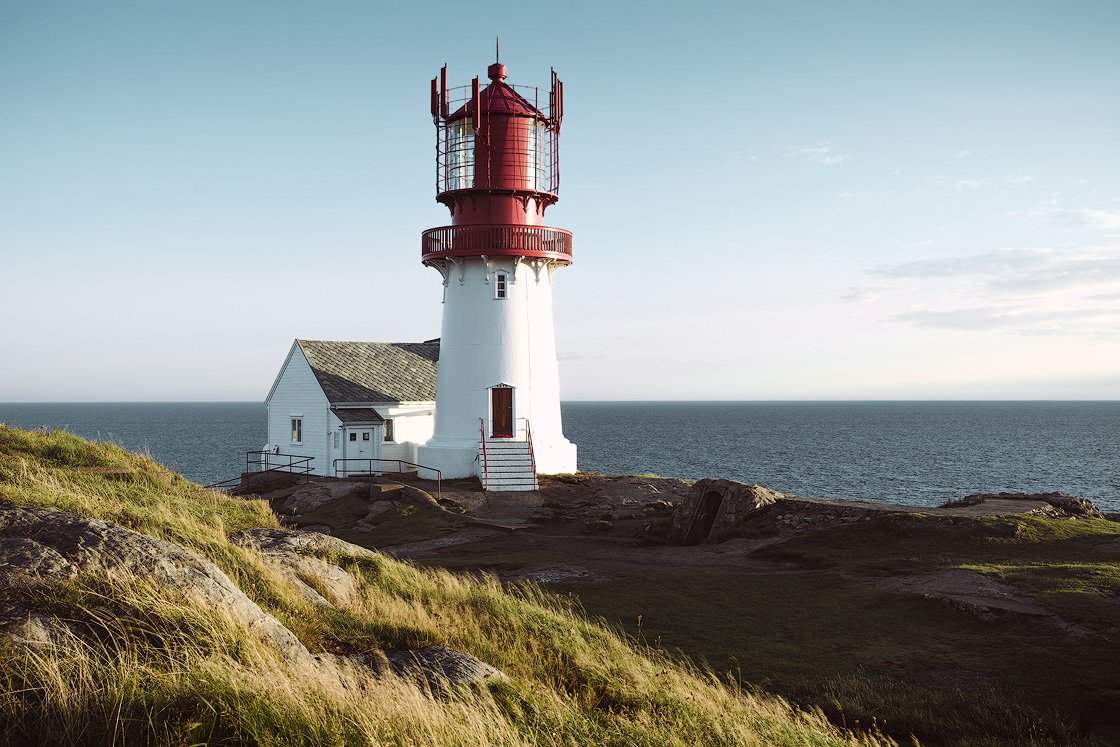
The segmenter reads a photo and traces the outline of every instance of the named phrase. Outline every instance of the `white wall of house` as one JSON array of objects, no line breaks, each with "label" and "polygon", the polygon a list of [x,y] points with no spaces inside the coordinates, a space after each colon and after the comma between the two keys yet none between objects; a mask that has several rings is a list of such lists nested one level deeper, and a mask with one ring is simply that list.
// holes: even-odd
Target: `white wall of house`
[{"label": "white wall of house", "polygon": [[[417,447],[429,440],[434,433],[434,402],[422,402],[420,403],[403,403],[392,406],[376,406],[376,411],[384,418],[393,420],[393,441],[382,440],[380,457],[384,459],[398,459],[417,463]],[[384,428],[380,432],[380,437],[384,440]]]},{"label": "white wall of house", "polygon": [[[314,474],[329,474],[331,455],[328,449],[328,433],[331,417],[329,403],[297,343],[292,349],[266,401],[268,441],[265,448],[273,452],[279,447],[281,454],[291,454],[314,457],[311,463]],[[302,442],[292,443],[291,418],[302,418]]]}]

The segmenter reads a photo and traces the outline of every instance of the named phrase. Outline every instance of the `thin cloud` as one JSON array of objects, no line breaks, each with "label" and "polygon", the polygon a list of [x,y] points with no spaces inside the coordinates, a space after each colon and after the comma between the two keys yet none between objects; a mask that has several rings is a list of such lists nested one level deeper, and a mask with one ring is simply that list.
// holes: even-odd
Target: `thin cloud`
[{"label": "thin cloud", "polygon": [[1089,228],[1100,230],[1111,231],[1120,230],[1120,212],[1113,211],[1086,209],[1079,209],[1071,212],[1079,218],[1082,224]]},{"label": "thin cloud", "polygon": [[1120,327],[1120,308],[1099,308],[1039,310],[1010,306],[990,306],[986,307],[970,307],[946,310],[917,310],[894,315],[888,320],[906,322],[922,327],[969,331],[1007,331],[1017,334],[1040,335],[1058,335],[1081,334],[1089,327],[1094,333],[1100,332],[1112,336]]},{"label": "thin cloud", "polygon": [[1008,175],[1004,177],[1004,181],[1009,184],[1019,185],[1033,182],[1035,177],[1031,175]]},{"label": "thin cloud", "polygon": [[879,301],[883,296],[883,290],[873,287],[858,287],[852,289],[842,297],[842,301],[853,303],[869,303]]},{"label": "thin cloud", "polygon": [[966,179],[964,180],[958,180],[954,185],[957,190],[976,190],[986,185],[986,182],[979,180]]},{"label": "thin cloud", "polygon": [[828,166],[834,166],[843,163],[849,156],[836,152],[831,143],[826,141],[821,143],[811,145],[795,147],[789,150],[790,155],[806,160]]},{"label": "thin cloud", "polygon": [[1013,217],[1036,219],[1049,219],[1061,222],[1072,228],[1082,228],[1110,232],[1120,231],[1120,211],[1084,208],[1076,209],[1063,208],[1056,197],[1052,197],[1027,210],[1009,214]]},{"label": "thin cloud", "polygon": [[1111,285],[1120,286],[1120,250],[1098,250],[1060,251],[1044,248],[1009,249],[958,257],[916,260],[872,267],[871,274],[886,278],[907,279],[955,278],[969,280],[987,289],[1001,289],[1020,293]]},{"label": "thin cloud", "polygon": [[867,270],[875,282],[851,288],[844,300],[866,302],[883,308],[887,321],[908,323],[919,327],[971,331],[997,331],[1033,335],[1069,335],[1115,338],[1120,332],[1120,245],[1074,249],[1034,248],[1007,249],[954,257],[921,259],[878,265]]},{"label": "thin cloud", "polygon": [[964,149],[955,152],[951,157],[955,160],[960,160],[971,156],[975,153],[972,150]]},{"label": "thin cloud", "polygon": [[1022,249],[1003,249],[985,253],[955,257],[920,259],[879,265],[871,268],[870,274],[890,278],[905,278],[958,277],[972,275],[982,275],[1005,274],[1041,266],[1055,253],[1048,248],[1026,248]]}]

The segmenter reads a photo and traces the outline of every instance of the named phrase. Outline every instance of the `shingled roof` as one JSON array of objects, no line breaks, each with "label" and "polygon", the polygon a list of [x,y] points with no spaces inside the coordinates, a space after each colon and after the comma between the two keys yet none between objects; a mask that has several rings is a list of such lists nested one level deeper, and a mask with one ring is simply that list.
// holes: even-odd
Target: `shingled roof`
[{"label": "shingled roof", "polygon": [[386,343],[296,340],[311,367],[323,391],[331,403],[400,402],[434,401],[435,397],[436,379],[436,366],[439,355],[439,340],[420,343]]}]

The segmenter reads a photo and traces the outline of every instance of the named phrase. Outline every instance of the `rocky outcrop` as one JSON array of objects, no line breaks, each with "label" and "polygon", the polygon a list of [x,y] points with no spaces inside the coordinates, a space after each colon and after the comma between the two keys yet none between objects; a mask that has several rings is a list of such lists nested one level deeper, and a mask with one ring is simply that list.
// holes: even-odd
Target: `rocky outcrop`
[{"label": "rocky outcrop", "polygon": [[[20,586],[75,578],[84,573],[100,573],[110,577],[139,578],[198,601],[226,615],[281,652],[291,665],[335,677],[341,669],[359,667],[371,675],[390,671],[435,686],[479,684],[506,678],[503,673],[469,654],[442,646],[392,652],[374,657],[312,655],[295,634],[244,594],[218,566],[184,547],[107,522],[49,508],[0,506],[0,588],[18,592]],[[325,605],[346,604],[359,593],[356,580],[341,567],[311,553],[370,560],[378,554],[324,534],[261,528],[238,531],[230,538],[234,544],[255,551],[314,602]],[[16,646],[31,649],[58,644],[81,633],[80,626],[16,603],[0,602],[0,636]]]},{"label": "rocky outcrop", "polygon": [[292,632],[245,595],[218,566],[186,548],[104,521],[48,508],[18,507],[0,507],[0,587],[13,587],[32,582],[74,578],[82,573],[91,572],[139,577],[225,612],[263,640],[277,647],[292,664],[311,664],[313,660],[305,647]]},{"label": "rocky outcrop", "polygon": [[672,517],[668,542],[679,544],[696,544],[706,541],[719,541],[732,535],[741,522],[749,515],[785,499],[785,495],[758,485],[747,484],[725,479],[708,478],[695,483],[685,501],[678,506]]},{"label": "rocky outcrop", "polygon": [[1051,518],[1084,518],[1105,519],[1105,515],[1090,500],[1059,492],[1037,493],[1022,493],[1000,492],[973,494],[944,504],[941,508],[955,508],[965,506],[975,506],[990,502],[1009,501],[1040,502],[1045,505],[1027,512]]},{"label": "rocky outcrop", "polygon": [[[256,528],[237,532],[230,536],[230,541],[238,545],[256,550],[261,557],[289,580],[312,603],[332,606],[348,604],[357,596],[358,588],[355,579],[340,566],[309,554],[314,552],[359,558],[375,558],[377,553],[322,533],[264,528]],[[314,585],[308,583],[306,579],[311,579]]]}]

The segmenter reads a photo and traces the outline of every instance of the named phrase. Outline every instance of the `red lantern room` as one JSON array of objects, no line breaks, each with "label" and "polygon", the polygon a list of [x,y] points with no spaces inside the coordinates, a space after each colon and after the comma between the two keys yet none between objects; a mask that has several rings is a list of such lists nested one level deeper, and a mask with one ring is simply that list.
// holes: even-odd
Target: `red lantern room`
[{"label": "red lantern room", "polygon": [[563,115],[563,85],[553,70],[549,89],[506,84],[506,67],[497,61],[488,67],[489,84],[483,89],[477,76],[468,87],[448,88],[446,65],[431,83],[431,110],[437,133],[436,200],[450,208],[452,225],[425,230],[422,236],[422,259],[425,264],[440,264],[444,258],[512,256],[569,264],[571,260],[572,236],[568,230],[543,226],[544,210],[557,201],[559,184],[558,141]]}]

